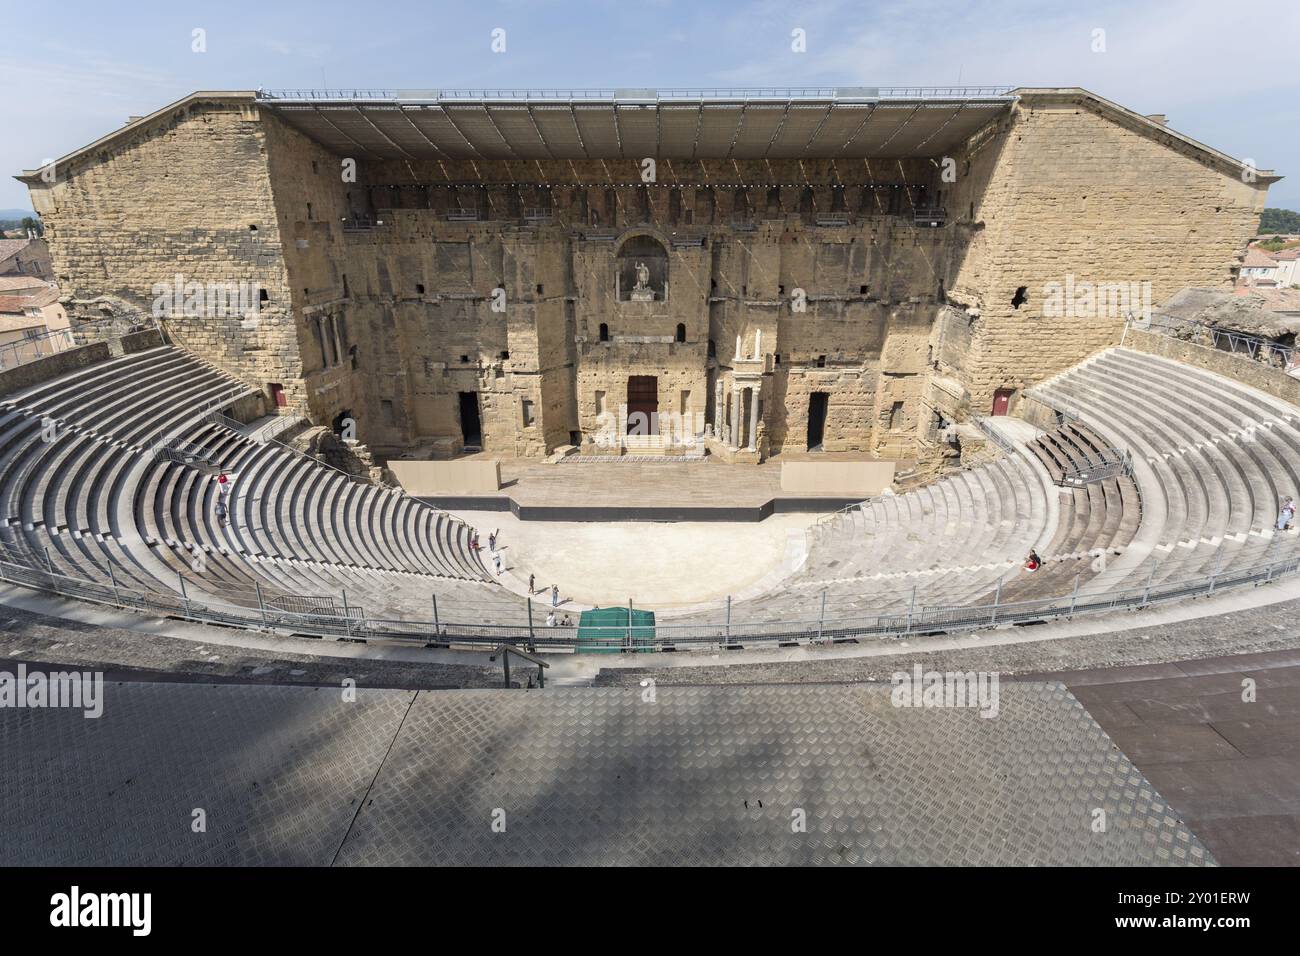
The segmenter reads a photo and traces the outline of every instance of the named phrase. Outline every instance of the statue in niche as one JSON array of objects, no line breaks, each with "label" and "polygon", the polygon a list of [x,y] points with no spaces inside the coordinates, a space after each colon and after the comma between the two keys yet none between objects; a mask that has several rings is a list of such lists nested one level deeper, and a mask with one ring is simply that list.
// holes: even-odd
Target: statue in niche
[{"label": "statue in niche", "polygon": [[654,301],[655,293],[649,286],[650,270],[644,261],[638,261],[635,266],[636,283],[630,294],[631,301],[645,302]]}]

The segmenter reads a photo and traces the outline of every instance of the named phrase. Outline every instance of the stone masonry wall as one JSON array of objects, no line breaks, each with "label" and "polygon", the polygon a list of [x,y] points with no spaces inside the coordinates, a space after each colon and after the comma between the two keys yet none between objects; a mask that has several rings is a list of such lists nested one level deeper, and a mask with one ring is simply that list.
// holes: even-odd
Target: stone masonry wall
[{"label": "stone masonry wall", "polygon": [[[1066,97],[1026,96],[994,136],[977,137],[972,149],[956,158],[969,179],[953,192],[959,213],[974,210],[975,235],[969,255],[951,284],[951,299],[976,309],[971,347],[957,373],[969,390],[974,412],[987,415],[996,388],[1022,389],[1075,363],[1118,339],[1125,320],[1116,308],[1099,310],[1107,314],[1051,317],[1043,312],[1050,283],[1150,283],[1152,305],[1186,286],[1230,288],[1247,240],[1254,234],[1266,194],[1266,184],[1250,182],[1158,139],[1154,130],[1103,116],[1094,105]],[[1022,287],[1026,301],[1012,304]]]},{"label": "stone masonry wall", "polygon": [[271,193],[263,128],[252,102],[195,102],[65,169],[55,167],[55,182],[29,181],[33,202],[44,221],[58,282],[72,321],[134,311],[152,313],[159,284],[185,283],[246,285],[267,295],[254,318],[228,307],[223,315],[171,316],[165,323],[177,341],[253,385],[282,382],[290,404],[304,409],[306,397],[279,221]]},{"label": "stone masonry wall", "polygon": [[[291,406],[319,425],[354,418],[359,439],[380,453],[454,453],[463,447],[462,394],[478,407],[482,448],[495,455],[539,456],[595,432],[600,401],[611,414],[626,402],[629,376],[656,376],[660,412],[703,412],[717,425],[716,390],[758,373],[764,443],[770,452],[805,450],[811,394],[829,393],[824,448],[898,457],[931,456],[937,421],[987,413],[995,388],[1023,389],[1118,339],[1123,316],[1049,317],[1043,307],[1049,282],[1150,282],[1153,303],[1186,285],[1227,286],[1264,203],[1265,186],[1241,181],[1231,169],[1083,97],[1032,94],[949,157],[862,161],[658,161],[655,182],[642,182],[640,161],[363,161],[355,167],[244,98],[196,100],[74,163],[52,185],[32,180],[33,200],[45,219],[56,271],[74,317],[151,310],[155,282],[251,282],[267,294],[255,315],[176,317],[168,325],[179,342],[255,385],[280,383]],[[630,292],[638,262],[649,267],[654,301],[631,301]],[[941,229],[914,221],[912,210],[935,204],[948,209]],[[950,157],[956,181],[940,175]]]}]

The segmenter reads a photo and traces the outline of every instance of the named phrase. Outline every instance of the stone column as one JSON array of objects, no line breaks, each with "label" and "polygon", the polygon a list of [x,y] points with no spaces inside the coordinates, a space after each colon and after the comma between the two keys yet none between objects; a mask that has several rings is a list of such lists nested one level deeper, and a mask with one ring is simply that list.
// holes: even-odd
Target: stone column
[{"label": "stone column", "polygon": [[721,442],[725,433],[725,425],[726,411],[724,399],[724,386],[720,376],[715,382],[715,408],[714,435]]},{"label": "stone column", "polygon": [[739,386],[733,385],[732,402],[732,419],[730,439],[729,444],[732,449],[739,449],[740,445],[742,414],[742,392]]},{"label": "stone column", "polygon": [[759,385],[755,384],[751,390],[751,398],[750,417],[748,441],[748,449],[751,451],[757,451],[757,438],[758,416],[759,399],[760,389]]}]

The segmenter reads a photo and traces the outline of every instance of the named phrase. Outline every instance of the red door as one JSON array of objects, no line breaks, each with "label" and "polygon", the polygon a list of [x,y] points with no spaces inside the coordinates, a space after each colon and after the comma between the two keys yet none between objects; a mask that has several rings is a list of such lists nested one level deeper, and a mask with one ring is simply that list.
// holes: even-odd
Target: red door
[{"label": "red door", "polygon": [[1014,393],[1014,389],[997,389],[994,394],[992,408],[992,416],[1004,416],[1008,414],[1010,399]]},{"label": "red door", "polygon": [[287,407],[287,398],[284,393],[283,386],[278,383],[271,383],[269,387],[271,392],[274,403],[276,407]]},{"label": "red door", "polygon": [[628,380],[627,414],[628,418],[628,435],[656,435],[657,422],[656,420],[658,405],[657,376],[630,376]]}]

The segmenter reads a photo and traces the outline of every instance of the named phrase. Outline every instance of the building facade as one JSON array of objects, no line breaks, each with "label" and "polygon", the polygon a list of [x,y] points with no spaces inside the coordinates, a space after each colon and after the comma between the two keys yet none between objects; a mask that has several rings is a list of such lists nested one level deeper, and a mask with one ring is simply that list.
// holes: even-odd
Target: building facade
[{"label": "building facade", "polygon": [[[1144,298],[1116,300],[1110,289],[1160,301],[1182,286],[1232,288],[1273,177],[1080,89],[933,92],[864,90],[661,97],[649,91],[605,91],[584,96],[385,93],[351,98],[314,94],[197,93],[22,178],[30,186],[72,322],[159,310],[175,340],[266,390],[267,397],[324,424],[355,420],[358,438],[382,453],[444,456],[472,447],[507,456],[543,456],[566,444],[598,449],[649,427],[654,441],[707,434],[715,453],[741,460],[812,449],[923,458],[935,453],[943,424],[1013,408],[1023,389],[1115,341]],[[212,308],[212,288],[241,289],[237,307]],[[1085,306],[1077,289],[1100,291]]]}]

